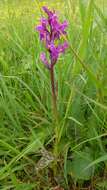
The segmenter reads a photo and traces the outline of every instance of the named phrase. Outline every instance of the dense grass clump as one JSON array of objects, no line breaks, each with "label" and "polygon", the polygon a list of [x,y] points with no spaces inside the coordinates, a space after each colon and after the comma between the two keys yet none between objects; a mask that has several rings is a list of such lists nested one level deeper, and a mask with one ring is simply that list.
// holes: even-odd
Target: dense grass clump
[{"label": "dense grass clump", "polygon": [[[91,190],[100,190],[107,189],[107,13],[107,4],[106,0],[85,0],[47,1],[45,2],[37,0],[33,1],[6,0],[8,1],[1,0],[0,3],[0,190],[63,190],[69,189],[78,190],[82,189]],[[61,20],[68,20],[69,26],[67,39],[69,43],[69,48],[64,56],[61,56],[55,68],[55,77],[57,89],[57,101],[58,119],[56,123],[53,117],[51,98],[52,100],[49,73],[40,60],[40,52],[44,49],[40,43],[38,34],[35,30],[35,26],[37,25],[42,13],[41,8],[44,4],[57,10]]]}]

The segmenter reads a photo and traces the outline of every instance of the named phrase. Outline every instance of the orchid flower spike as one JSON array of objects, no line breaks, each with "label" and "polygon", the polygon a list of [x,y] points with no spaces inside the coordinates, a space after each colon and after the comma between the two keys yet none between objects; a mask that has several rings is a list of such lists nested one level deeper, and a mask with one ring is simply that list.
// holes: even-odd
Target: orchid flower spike
[{"label": "orchid flower spike", "polygon": [[60,42],[61,36],[66,35],[67,35],[66,30],[66,29],[68,26],[67,20],[62,23],[59,22],[57,14],[53,11],[49,10],[48,8],[44,6],[42,9],[47,14],[47,18],[42,17],[40,21],[40,25],[37,26],[36,29],[39,32],[40,38],[41,41],[44,42],[46,50],[48,51],[50,59],[50,63],[48,60],[46,57],[46,56],[45,52],[42,52],[40,56],[41,61],[42,61],[47,68],[50,69],[55,65],[61,53],[64,53],[65,51],[68,47],[68,42],[66,41],[62,44],[59,43],[59,44],[56,45],[56,41],[60,40],[58,41]]}]

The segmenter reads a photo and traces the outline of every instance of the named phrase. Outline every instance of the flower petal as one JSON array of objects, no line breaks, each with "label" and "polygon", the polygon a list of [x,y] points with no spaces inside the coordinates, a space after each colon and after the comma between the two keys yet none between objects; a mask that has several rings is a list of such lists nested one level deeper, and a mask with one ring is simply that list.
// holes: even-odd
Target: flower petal
[{"label": "flower petal", "polygon": [[68,22],[66,21],[64,21],[60,26],[60,30],[63,32],[68,26]]},{"label": "flower petal", "polygon": [[64,53],[65,51],[69,46],[67,42],[64,42],[64,44],[58,46],[58,49],[59,53]]},{"label": "flower petal", "polygon": [[55,64],[59,56],[59,51],[57,47],[52,43],[49,48],[50,50],[51,63],[54,64]]},{"label": "flower petal", "polygon": [[53,12],[49,10],[46,6],[43,6],[42,8],[44,11],[49,17],[53,15]]},{"label": "flower petal", "polygon": [[44,65],[49,69],[50,69],[50,66],[46,57],[46,55],[43,51],[40,55],[40,58]]}]

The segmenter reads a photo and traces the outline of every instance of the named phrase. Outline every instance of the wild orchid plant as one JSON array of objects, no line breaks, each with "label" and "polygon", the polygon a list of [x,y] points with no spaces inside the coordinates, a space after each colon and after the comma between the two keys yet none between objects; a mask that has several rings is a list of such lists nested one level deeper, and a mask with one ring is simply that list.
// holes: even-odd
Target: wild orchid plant
[{"label": "wild orchid plant", "polygon": [[45,52],[42,52],[40,56],[40,58],[43,63],[50,72],[51,80],[52,93],[53,105],[54,113],[56,114],[57,111],[56,98],[55,82],[54,75],[54,67],[57,62],[58,59],[61,53],[64,53],[67,48],[68,48],[68,44],[66,40],[63,44],[60,44],[60,40],[62,36],[67,34],[65,30],[68,26],[67,20],[62,23],[59,22],[58,17],[55,11],[51,11],[46,7],[44,5],[43,10],[47,15],[47,18],[42,17],[40,21],[40,25],[36,27],[36,28],[40,35],[40,39],[44,44],[46,49],[49,54],[49,58],[50,60],[47,59],[46,56]]}]

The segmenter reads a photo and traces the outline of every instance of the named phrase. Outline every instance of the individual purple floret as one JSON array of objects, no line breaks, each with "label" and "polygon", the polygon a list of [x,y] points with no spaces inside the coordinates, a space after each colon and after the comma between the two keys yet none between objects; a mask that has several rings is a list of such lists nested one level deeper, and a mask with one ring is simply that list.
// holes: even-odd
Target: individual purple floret
[{"label": "individual purple floret", "polygon": [[[36,28],[40,35],[40,39],[44,44],[46,49],[49,53],[50,57],[50,64],[46,57],[45,53],[42,53],[40,56],[40,58],[44,64],[48,69],[51,69],[56,63],[60,54],[65,52],[65,51],[68,47],[68,43],[65,41],[63,44],[58,44],[58,39],[59,41],[61,38],[61,36],[66,35],[66,31],[65,31],[68,26],[67,20],[62,23],[59,22],[58,17],[55,12],[56,11],[51,11],[46,7],[44,5],[43,10],[47,15],[47,18],[41,18],[40,23],[40,25],[36,27]],[[58,45],[56,45],[56,41],[57,43]]]}]

